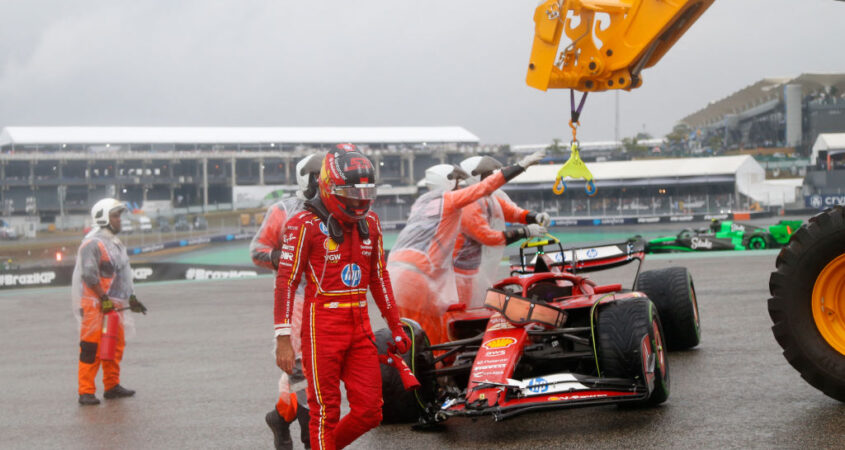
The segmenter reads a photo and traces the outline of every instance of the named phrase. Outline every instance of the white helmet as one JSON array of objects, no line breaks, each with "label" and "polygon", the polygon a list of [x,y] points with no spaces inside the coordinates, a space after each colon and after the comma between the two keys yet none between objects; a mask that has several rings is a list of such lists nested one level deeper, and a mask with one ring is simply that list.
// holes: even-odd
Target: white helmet
[{"label": "white helmet", "polygon": [[109,217],[112,212],[127,210],[126,204],[113,198],[105,198],[98,201],[93,207],[91,211],[91,214],[94,224],[100,227],[105,227],[109,225]]},{"label": "white helmet", "polygon": [[426,187],[431,190],[444,190],[448,191],[456,188],[460,180],[468,179],[469,175],[464,170],[457,166],[450,164],[439,164],[426,169],[424,181]]},{"label": "white helmet", "polygon": [[296,195],[299,199],[304,201],[309,199],[316,194],[317,186],[317,179],[319,176],[322,165],[323,158],[325,157],[325,153],[314,153],[302,158],[296,165],[295,169],[298,188]]},{"label": "white helmet", "polygon": [[482,178],[487,176],[494,171],[503,167],[503,166],[499,161],[492,157],[488,156],[473,156],[468,158],[467,158],[460,163],[461,168],[468,174],[473,182],[479,182]]}]

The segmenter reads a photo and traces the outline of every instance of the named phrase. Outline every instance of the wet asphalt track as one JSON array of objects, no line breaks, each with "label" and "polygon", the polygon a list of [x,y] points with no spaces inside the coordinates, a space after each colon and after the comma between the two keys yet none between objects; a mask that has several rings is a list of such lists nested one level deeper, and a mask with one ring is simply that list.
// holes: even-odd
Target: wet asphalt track
[{"label": "wet asphalt track", "polygon": [[[137,337],[127,345],[121,384],[139,391],[135,398],[107,401],[96,407],[80,407],[76,402],[77,331],[70,310],[69,287],[0,293],[0,383],[0,448],[272,448],[271,434],[263,422],[264,413],[272,408],[275,399],[278,373],[272,358],[271,277],[248,280],[140,284],[138,294],[151,310],[147,316],[137,316]],[[771,334],[766,307],[768,277],[777,252],[764,251],[650,258],[644,269],[683,265],[691,269],[698,293],[704,340],[696,350],[669,354],[673,390],[667,403],[655,409],[627,410],[611,406],[533,413],[498,423],[488,420],[451,419],[443,433],[417,433],[404,426],[383,426],[362,437],[351,448],[502,448],[525,449],[552,448],[842,448],[845,444],[845,406],[814,390],[787,364]],[[596,279],[607,282],[629,280],[632,272],[619,269]],[[383,325],[380,317],[373,318],[376,328]],[[370,307],[371,316],[378,316],[376,307]]]}]

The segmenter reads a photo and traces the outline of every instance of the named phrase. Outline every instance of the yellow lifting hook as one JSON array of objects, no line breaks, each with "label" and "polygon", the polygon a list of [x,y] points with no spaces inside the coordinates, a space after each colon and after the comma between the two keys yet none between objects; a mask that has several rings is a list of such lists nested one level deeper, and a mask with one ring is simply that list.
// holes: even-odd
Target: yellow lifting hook
[{"label": "yellow lifting hook", "polygon": [[556,179],[553,188],[553,192],[558,195],[562,195],[567,187],[563,177],[577,178],[581,178],[587,181],[585,188],[586,193],[590,196],[596,196],[597,189],[593,180],[593,176],[580,157],[579,150],[579,144],[577,140],[573,140],[571,144],[571,153],[570,157],[557,173]]}]

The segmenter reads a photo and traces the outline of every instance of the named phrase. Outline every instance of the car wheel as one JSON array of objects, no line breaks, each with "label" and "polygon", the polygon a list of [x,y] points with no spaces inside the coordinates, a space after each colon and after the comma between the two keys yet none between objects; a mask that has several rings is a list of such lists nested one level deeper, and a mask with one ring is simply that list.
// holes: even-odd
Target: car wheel
[{"label": "car wheel", "polygon": [[696,294],[692,277],[685,267],[671,267],[663,269],[643,272],[638,277],[635,290],[642,292],[655,303],[664,326],[666,343],[669,350],[683,350],[697,346],[700,342],[700,319]]},{"label": "car wheel", "polygon": [[598,362],[600,377],[633,378],[647,386],[651,393],[647,399],[636,403],[642,405],[656,405],[666,401],[670,391],[670,377],[660,317],[653,303],[647,299],[633,299],[611,302],[600,309],[597,322]]},{"label": "car wheel", "polygon": [[[401,356],[410,369],[411,368],[421,385],[419,389],[412,391],[406,391],[397,370],[391,366],[381,364],[382,391],[383,403],[382,412],[383,416],[382,423],[405,423],[416,422],[424,411],[426,405],[433,402],[435,394],[435,379],[430,373],[434,366],[433,362],[434,358],[432,353],[427,335],[415,321],[408,319],[402,319],[405,331],[413,343],[411,350]],[[384,328],[375,332],[376,344],[379,353],[384,354],[393,338],[390,329]]]},{"label": "car wheel", "polygon": [[745,245],[749,249],[753,249],[757,250],[761,249],[765,249],[769,247],[768,242],[765,236],[761,234],[755,234],[750,237]]},{"label": "car wheel", "polygon": [[780,252],[776,261],[776,271],[771,274],[769,284],[771,296],[768,302],[768,310],[774,324],[772,330],[787,360],[808,383],[835,399],[845,402],[845,208],[837,207],[825,211],[815,216],[792,236],[789,243]]}]

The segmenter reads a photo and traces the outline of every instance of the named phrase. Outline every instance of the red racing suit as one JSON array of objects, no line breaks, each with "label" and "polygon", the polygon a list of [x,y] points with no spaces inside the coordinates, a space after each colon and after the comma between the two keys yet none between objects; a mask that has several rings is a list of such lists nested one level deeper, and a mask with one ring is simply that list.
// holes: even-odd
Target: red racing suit
[{"label": "red racing suit", "polygon": [[[500,190],[465,207],[461,213],[461,224],[453,255],[458,295],[461,302],[471,307],[481,306],[478,302],[483,300],[481,296],[496,278],[496,271],[499,261],[484,261],[484,247],[502,247],[508,244],[504,232],[504,222],[527,224],[535,214],[518,206],[505,194]],[[502,256],[503,251],[493,252],[493,258]],[[479,274],[480,270],[494,273]]]},{"label": "red racing suit", "polygon": [[450,305],[459,303],[453,267],[453,253],[459,229],[462,209],[494,191],[506,183],[505,177],[500,171],[479,183],[453,191],[432,191],[418,198],[412,207],[410,216],[389,255],[389,270],[394,278],[401,281],[394,290],[402,317],[406,317],[417,321],[426,332],[432,344],[448,341],[448,331],[443,327],[442,318]]},{"label": "red racing suit", "polygon": [[[310,425],[311,445],[317,449],[343,448],[358,437],[379,424],[382,416],[381,377],[377,352],[367,310],[367,288],[371,289],[375,301],[389,326],[400,326],[389,277],[386,271],[380,223],[376,214],[370,211],[366,219],[370,235],[363,239],[354,226],[344,226],[343,242],[339,243],[330,238],[325,224],[311,211],[302,211],[288,220],[283,239],[284,244],[294,246],[292,251],[283,251],[280,258],[275,290],[275,326],[277,336],[290,333],[295,291],[303,274],[307,277],[301,335],[304,372],[308,383],[308,400],[311,417]],[[351,411],[340,420],[340,381],[344,382]]]}]

